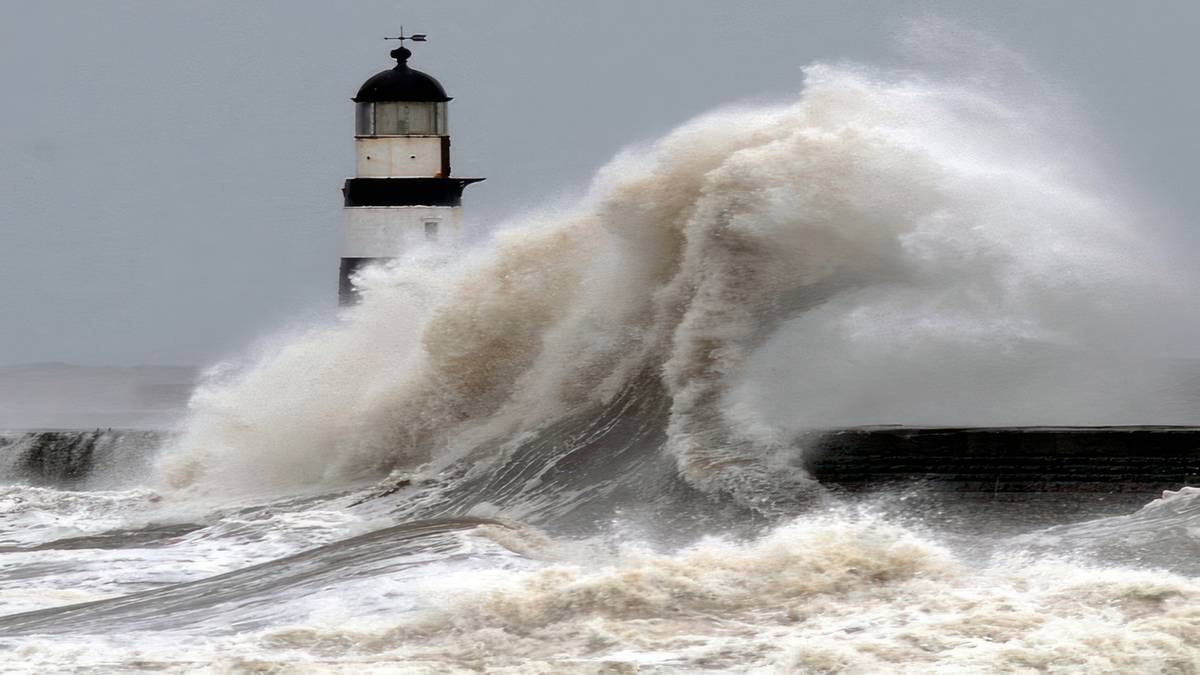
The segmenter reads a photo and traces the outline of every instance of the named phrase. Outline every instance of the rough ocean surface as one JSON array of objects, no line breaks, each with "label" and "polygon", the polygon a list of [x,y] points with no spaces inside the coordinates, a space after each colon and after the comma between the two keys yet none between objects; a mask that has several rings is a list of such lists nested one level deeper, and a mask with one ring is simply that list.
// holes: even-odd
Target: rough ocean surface
[{"label": "rough ocean surface", "polygon": [[1161,496],[1084,494],[1002,501],[916,486],[845,495],[815,483],[803,470],[808,431],[858,425],[989,425],[1194,424],[1200,421],[1197,381],[1173,365],[1196,354],[1195,278],[1084,156],[1071,110],[994,50],[987,73],[965,78],[834,65],[810,66],[799,99],[771,106],[729,108],[689,122],[657,142],[625,152],[600,172],[589,198],[571,209],[545,209],[505,228],[490,244],[448,260],[423,253],[362,275],[365,301],[330,324],[270,340],[242,361],[217,364],[205,373],[181,425],[159,436],[107,429],[50,441],[13,431],[0,446],[0,660],[11,671],[520,672],[1200,672],[1200,491],[1188,488]]}]

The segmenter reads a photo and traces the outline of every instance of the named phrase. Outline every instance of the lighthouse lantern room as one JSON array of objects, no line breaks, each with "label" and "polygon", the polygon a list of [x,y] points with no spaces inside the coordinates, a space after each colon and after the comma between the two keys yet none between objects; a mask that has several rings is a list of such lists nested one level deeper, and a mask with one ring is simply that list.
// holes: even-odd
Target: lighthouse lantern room
[{"label": "lighthouse lantern room", "polygon": [[403,45],[405,41],[425,42],[425,35],[394,37],[402,44],[390,53],[398,64],[367,79],[354,98],[356,109],[355,123],[356,173],[344,183],[344,234],[339,283],[340,304],[354,304],[359,298],[353,275],[365,266],[397,258],[405,249],[420,245],[451,246],[461,235],[461,195],[465,186],[484,179],[451,177],[447,103],[451,100],[437,79],[407,66],[412,52]]}]

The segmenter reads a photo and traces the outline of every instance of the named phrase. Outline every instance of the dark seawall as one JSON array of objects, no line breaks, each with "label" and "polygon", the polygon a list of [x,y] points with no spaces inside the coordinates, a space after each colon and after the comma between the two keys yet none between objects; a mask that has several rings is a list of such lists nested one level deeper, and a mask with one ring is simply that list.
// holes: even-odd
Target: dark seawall
[{"label": "dark seawall", "polygon": [[98,479],[108,487],[136,481],[142,477],[152,454],[169,436],[167,432],[108,428],[91,430],[37,430],[0,432],[0,483],[15,482],[42,486],[80,489]]},{"label": "dark seawall", "polygon": [[967,492],[1105,492],[1148,493],[1200,484],[1200,427],[1148,426],[1113,427],[1030,427],[958,428],[870,427],[827,431],[807,438],[804,467],[819,482],[852,490],[863,490],[900,482],[922,481],[938,488]]},{"label": "dark seawall", "polygon": [[[1012,493],[1029,492],[1060,492],[1151,493],[1200,483],[1200,427],[1145,426],[1089,427],[926,428],[890,426],[829,430],[803,438],[803,468],[820,483],[856,491],[882,487],[901,482],[923,482],[938,488],[964,492]],[[0,482],[13,481],[51,486],[82,487],[95,478],[120,483],[140,476],[152,454],[171,434],[157,431],[99,429],[91,431],[51,430],[0,432]]]}]

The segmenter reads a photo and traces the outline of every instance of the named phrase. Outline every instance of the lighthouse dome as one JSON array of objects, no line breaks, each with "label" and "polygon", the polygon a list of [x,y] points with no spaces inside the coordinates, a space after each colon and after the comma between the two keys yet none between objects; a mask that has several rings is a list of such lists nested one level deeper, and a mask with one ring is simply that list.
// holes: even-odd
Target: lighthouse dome
[{"label": "lighthouse dome", "polygon": [[400,101],[423,102],[445,102],[450,100],[441,84],[432,76],[409,67],[407,61],[412,52],[402,47],[391,52],[392,57],[397,59],[397,66],[374,75],[362,85],[353,100],[357,102],[385,102]]}]

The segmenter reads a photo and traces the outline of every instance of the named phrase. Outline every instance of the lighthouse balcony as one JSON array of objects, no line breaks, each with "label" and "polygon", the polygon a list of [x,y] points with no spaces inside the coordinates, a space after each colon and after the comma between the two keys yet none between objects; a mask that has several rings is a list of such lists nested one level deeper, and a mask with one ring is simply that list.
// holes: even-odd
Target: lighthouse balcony
[{"label": "lighthouse balcony", "polygon": [[344,206],[348,208],[378,206],[461,206],[462,191],[466,186],[484,180],[483,178],[462,178],[458,177],[428,178],[419,177],[407,178],[360,178],[346,179],[343,189]]}]

